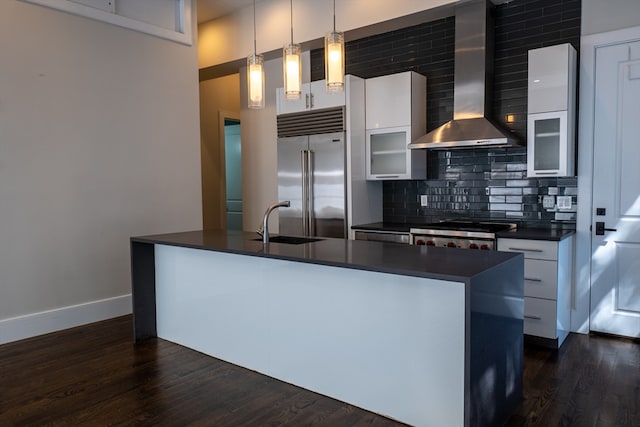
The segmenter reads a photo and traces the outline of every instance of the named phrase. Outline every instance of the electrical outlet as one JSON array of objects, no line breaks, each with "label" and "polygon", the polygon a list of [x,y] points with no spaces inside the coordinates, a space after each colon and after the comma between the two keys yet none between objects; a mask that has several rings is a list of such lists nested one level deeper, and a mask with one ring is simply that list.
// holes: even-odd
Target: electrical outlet
[{"label": "electrical outlet", "polygon": [[558,195],[557,200],[558,209],[563,210],[568,210],[572,208],[572,200],[571,196],[559,196]]},{"label": "electrical outlet", "polygon": [[426,195],[421,195],[420,198],[420,203],[421,207],[427,207],[428,205],[428,196]]},{"label": "electrical outlet", "polygon": [[548,209],[553,209],[555,206],[555,196],[550,195],[548,196],[544,196],[543,199],[543,208]]}]

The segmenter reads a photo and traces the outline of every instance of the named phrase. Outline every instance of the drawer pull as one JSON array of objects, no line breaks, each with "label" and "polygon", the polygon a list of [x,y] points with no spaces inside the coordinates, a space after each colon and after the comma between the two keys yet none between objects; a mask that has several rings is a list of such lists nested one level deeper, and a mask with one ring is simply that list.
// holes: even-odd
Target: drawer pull
[{"label": "drawer pull", "polygon": [[542,318],[538,316],[535,316],[525,315],[524,318],[534,320],[542,320]]},{"label": "drawer pull", "polygon": [[521,248],[515,247],[509,247],[510,250],[519,251],[535,252],[539,253],[544,251],[540,249]]},{"label": "drawer pull", "polygon": [[533,278],[529,278],[525,277],[524,279],[525,281],[536,282],[542,282],[542,280],[541,279]]}]

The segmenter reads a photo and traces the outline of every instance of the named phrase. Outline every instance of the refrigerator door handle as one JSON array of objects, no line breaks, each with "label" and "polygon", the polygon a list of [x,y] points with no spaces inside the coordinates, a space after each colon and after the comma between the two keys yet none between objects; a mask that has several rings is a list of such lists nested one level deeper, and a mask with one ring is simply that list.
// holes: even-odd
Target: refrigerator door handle
[{"label": "refrigerator door handle", "polygon": [[302,229],[303,235],[308,236],[309,234],[308,213],[308,202],[309,198],[307,193],[308,187],[308,179],[307,150],[303,150],[300,152],[301,156],[301,168],[302,172],[301,176],[302,180]]},{"label": "refrigerator door handle", "polygon": [[314,199],[315,199],[313,183],[314,179],[314,152],[311,150],[307,150],[307,190],[308,200],[307,205],[308,221],[307,219],[308,227],[308,236],[316,236],[315,224],[314,207]]}]

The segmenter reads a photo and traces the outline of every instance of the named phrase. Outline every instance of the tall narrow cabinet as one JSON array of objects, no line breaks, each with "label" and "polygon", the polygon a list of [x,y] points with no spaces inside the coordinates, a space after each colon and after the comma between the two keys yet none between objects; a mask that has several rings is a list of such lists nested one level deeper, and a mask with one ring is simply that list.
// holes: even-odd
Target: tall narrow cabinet
[{"label": "tall narrow cabinet", "polygon": [[576,51],[570,43],[530,50],[528,54],[528,89],[527,156],[528,166],[527,173],[529,177],[560,176],[574,176],[575,159],[575,114],[576,92]]}]

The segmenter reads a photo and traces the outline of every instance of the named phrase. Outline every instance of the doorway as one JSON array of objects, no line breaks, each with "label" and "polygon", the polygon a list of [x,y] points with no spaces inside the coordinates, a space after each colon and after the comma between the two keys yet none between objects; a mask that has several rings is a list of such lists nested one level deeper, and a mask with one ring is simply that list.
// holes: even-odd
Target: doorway
[{"label": "doorway", "polygon": [[242,186],[242,169],[240,119],[226,117],[221,117],[224,133],[225,171],[226,190],[225,194],[227,230],[242,230],[243,225]]},{"label": "doorway", "polygon": [[[589,330],[636,338],[640,338],[640,232],[640,171],[637,167],[640,151],[637,139],[640,128],[636,113],[640,110],[640,26],[596,35],[583,39],[583,84],[580,123],[579,190],[585,197],[578,195],[583,204],[578,213],[578,251],[575,256],[578,267],[577,287],[582,285],[584,279],[588,279],[589,309]],[[580,299],[581,292],[579,287],[576,298]]]}]

